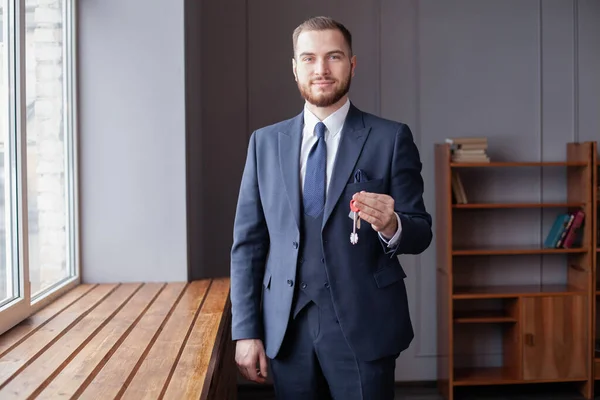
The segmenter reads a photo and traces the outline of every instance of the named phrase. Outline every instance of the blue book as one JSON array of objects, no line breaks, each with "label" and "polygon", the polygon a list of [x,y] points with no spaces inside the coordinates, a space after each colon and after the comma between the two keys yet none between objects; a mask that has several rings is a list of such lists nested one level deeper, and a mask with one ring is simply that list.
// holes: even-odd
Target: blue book
[{"label": "blue book", "polygon": [[544,242],[544,248],[555,248],[557,244],[561,237],[564,230],[567,226],[570,218],[570,213],[565,213],[557,216]]}]

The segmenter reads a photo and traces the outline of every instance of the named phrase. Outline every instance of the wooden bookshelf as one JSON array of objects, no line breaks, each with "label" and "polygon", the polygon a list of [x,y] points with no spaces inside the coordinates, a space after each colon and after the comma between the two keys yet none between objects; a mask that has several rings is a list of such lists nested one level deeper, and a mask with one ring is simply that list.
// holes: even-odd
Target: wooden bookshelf
[{"label": "wooden bookshelf", "polygon": [[[445,399],[454,400],[457,387],[500,385],[570,382],[583,398],[592,399],[594,376],[600,376],[600,357],[593,359],[593,338],[600,335],[594,330],[596,290],[600,293],[600,279],[596,285],[595,272],[597,259],[596,216],[598,201],[594,183],[597,178],[596,142],[567,143],[565,161],[551,162],[506,162],[458,163],[452,161],[450,144],[435,144],[436,210],[435,228],[437,265],[436,272],[438,335],[438,388]],[[576,244],[567,248],[546,248],[543,243],[549,231],[552,216],[581,209],[585,215],[580,237]],[[565,182],[548,191],[557,197],[548,201],[544,197],[527,199],[518,198],[529,190],[533,194],[544,185],[552,185],[556,181]],[[460,175],[468,200],[465,204],[457,204],[452,182],[454,173]],[[512,186],[525,185],[513,192],[520,194],[511,201],[510,190],[498,190],[492,180],[501,178]],[[502,351],[494,357],[482,350],[487,340]],[[548,169],[552,171],[544,181],[540,181]],[[555,179],[553,173],[563,177],[562,181]],[[480,189],[469,192],[476,184]],[[527,275],[521,283],[520,274]],[[469,182],[472,172],[476,178]]]}]

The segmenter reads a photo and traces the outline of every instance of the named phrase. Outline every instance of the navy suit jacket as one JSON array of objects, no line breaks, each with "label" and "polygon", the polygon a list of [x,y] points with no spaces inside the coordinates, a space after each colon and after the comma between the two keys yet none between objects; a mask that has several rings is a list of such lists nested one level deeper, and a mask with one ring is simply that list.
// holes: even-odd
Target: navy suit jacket
[{"label": "navy suit jacket", "polygon": [[[344,126],[326,200],[321,233],[325,265],[334,306],[341,327],[350,347],[358,358],[366,361],[397,354],[408,347],[414,336],[410,317],[404,280],[406,276],[396,256],[400,254],[419,254],[429,246],[432,238],[431,217],[424,207],[420,157],[409,127],[404,124],[383,119],[361,111],[351,104]],[[301,188],[299,163],[303,124],[303,112],[294,118],[255,131],[251,136],[241,183],[234,225],[234,238],[231,254],[232,340],[258,338],[264,341],[267,356],[274,358],[278,353],[290,319],[300,241]],[[368,223],[362,221],[357,245],[350,244],[352,221],[348,216],[352,194],[363,191],[392,195],[402,226],[401,238],[394,248],[388,248]],[[366,178],[355,183],[355,172],[361,170]]]}]

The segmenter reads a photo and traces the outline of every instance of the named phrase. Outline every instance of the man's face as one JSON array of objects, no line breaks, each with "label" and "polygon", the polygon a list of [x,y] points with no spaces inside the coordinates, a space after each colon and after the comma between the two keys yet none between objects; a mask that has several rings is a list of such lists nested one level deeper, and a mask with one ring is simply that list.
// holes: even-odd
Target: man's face
[{"label": "man's face", "polygon": [[356,64],[355,56],[350,57],[350,51],[341,32],[337,30],[325,30],[321,31],[305,31],[300,34],[297,41],[295,58],[293,60],[293,72],[299,89],[303,97],[310,103],[319,107],[327,107],[336,103],[348,93]]}]

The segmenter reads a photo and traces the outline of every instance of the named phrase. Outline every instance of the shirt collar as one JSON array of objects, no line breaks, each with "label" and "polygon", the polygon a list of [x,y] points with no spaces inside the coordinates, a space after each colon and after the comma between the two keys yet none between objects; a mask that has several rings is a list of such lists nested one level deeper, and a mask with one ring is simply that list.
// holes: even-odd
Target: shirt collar
[{"label": "shirt collar", "polygon": [[[342,128],[350,107],[350,102],[348,98],[342,107],[341,107],[322,121],[325,125],[331,136],[334,137],[340,132]],[[304,110],[304,124],[308,131],[309,132],[314,132],[314,128],[316,124],[320,121],[305,105]]]}]

